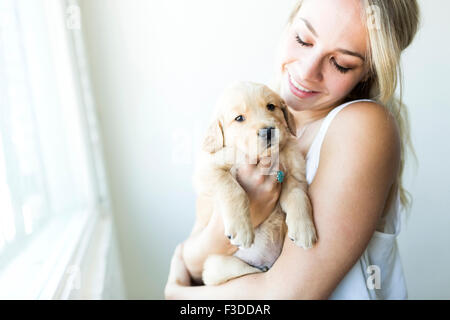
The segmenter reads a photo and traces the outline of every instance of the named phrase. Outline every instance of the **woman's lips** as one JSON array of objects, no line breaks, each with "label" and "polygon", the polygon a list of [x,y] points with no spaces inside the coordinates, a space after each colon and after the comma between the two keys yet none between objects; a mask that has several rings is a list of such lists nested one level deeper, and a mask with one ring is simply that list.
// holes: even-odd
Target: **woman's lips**
[{"label": "woman's lips", "polygon": [[318,94],[320,92],[311,91],[313,92],[308,92],[301,90],[295,86],[292,82],[291,77],[288,72],[288,80],[290,89],[293,94],[298,97],[303,99],[312,97]]}]

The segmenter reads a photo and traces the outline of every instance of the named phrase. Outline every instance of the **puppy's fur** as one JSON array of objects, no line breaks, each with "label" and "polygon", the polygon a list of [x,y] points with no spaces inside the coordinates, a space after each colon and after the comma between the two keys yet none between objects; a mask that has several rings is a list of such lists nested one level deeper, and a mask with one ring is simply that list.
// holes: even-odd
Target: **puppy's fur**
[{"label": "puppy's fur", "polygon": [[[217,255],[209,256],[204,265],[202,277],[205,285],[215,285],[246,274],[260,272],[268,270],[280,254],[287,226],[288,236],[299,246],[308,249],[316,242],[316,233],[312,217],[311,205],[307,193],[307,184],[305,176],[305,161],[297,145],[295,123],[284,102],[279,95],[264,85],[248,82],[240,82],[227,89],[219,100],[217,117],[210,126],[203,144],[203,149],[194,178],[194,184],[198,195],[211,200],[213,210],[219,210],[224,222],[225,235],[229,237],[232,244],[239,246],[238,250],[233,256]],[[285,176],[279,201],[271,215],[259,226],[254,230],[250,219],[249,200],[246,193],[236,180],[236,168],[244,161],[255,164],[263,157],[270,157],[272,162],[271,171],[267,171],[275,181],[279,163],[283,164]],[[198,208],[197,219],[201,219],[205,226],[213,211]]]}]

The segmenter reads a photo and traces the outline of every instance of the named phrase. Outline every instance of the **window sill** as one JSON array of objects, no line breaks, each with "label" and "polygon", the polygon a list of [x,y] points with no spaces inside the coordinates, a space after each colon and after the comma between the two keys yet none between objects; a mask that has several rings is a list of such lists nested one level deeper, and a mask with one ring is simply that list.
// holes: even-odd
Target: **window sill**
[{"label": "window sill", "polygon": [[94,211],[78,212],[68,217],[54,219],[45,229],[41,231],[23,252],[0,271],[0,299],[70,299],[74,298],[95,299],[100,299],[103,293],[107,256],[111,239],[111,217],[107,214],[102,214],[99,209]]}]

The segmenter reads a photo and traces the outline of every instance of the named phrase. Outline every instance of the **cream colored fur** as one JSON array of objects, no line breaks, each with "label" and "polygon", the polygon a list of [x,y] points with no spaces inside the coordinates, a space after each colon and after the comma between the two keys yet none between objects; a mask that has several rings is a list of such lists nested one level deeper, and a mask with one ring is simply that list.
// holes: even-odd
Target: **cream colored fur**
[{"label": "cream colored fur", "polygon": [[[240,82],[227,89],[219,100],[217,117],[209,127],[194,177],[194,182],[197,193],[211,200],[214,210],[219,210],[224,222],[225,235],[229,237],[232,244],[239,246],[239,250],[232,256],[211,256],[206,260],[202,277],[205,284],[210,285],[218,284],[246,274],[258,272],[271,267],[280,253],[287,226],[288,235],[297,245],[306,249],[311,248],[316,240],[316,233],[312,217],[312,211],[307,192],[307,184],[305,176],[305,162],[296,142],[294,121],[281,97],[265,85],[247,82]],[[246,193],[236,180],[236,168],[245,161],[256,163],[263,156],[271,156],[273,171],[266,174],[276,174],[280,162],[284,167],[285,177],[278,205],[266,221],[254,230],[250,221],[249,200]],[[265,139],[258,136],[259,129],[269,127],[276,128],[276,136],[271,139],[279,142],[267,148]],[[206,224],[212,213],[199,209],[196,217]],[[241,115],[245,120],[240,122],[235,119]],[[275,110],[269,110],[268,104],[275,106]]]}]

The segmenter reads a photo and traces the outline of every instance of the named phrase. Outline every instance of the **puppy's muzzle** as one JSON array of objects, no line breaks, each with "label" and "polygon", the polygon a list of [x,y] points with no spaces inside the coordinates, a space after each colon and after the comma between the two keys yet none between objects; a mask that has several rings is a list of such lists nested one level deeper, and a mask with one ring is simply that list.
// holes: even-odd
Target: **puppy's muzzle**
[{"label": "puppy's muzzle", "polygon": [[275,127],[265,127],[258,130],[257,134],[259,138],[266,142],[267,148],[269,148],[270,147],[272,142],[272,138],[274,138],[275,134]]}]

